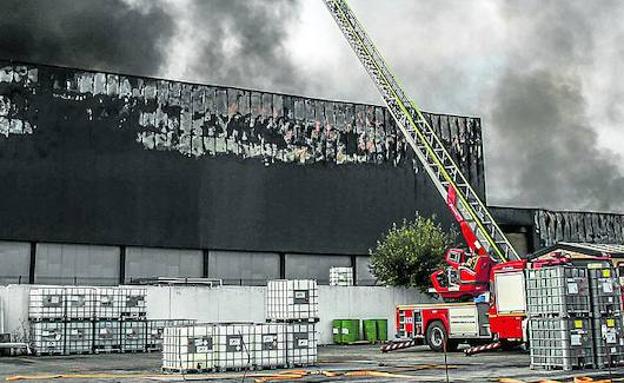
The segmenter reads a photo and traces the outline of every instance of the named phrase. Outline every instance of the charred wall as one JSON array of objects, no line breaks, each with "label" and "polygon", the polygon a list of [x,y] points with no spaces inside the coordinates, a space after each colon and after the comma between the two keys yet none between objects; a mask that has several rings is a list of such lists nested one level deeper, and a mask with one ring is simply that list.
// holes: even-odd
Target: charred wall
[{"label": "charred wall", "polygon": [[[320,100],[272,93],[36,65],[0,62],[0,239],[168,247],[349,254],[366,253],[381,232],[393,222],[417,213],[438,215],[448,226],[451,221],[446,208],[407,149],[387,111],[379,106]],[[477,192],[485,195],[480,119],[466,117],[426,114]]]},{"label": "charred wall", "polygon": [[618,214],[587,212],[567,212],[557,211],[539,210],[535,212],[535,222],[536,232],[539,238],[540,247],[546,247],[561,242],[586,243],[613,244],[620,244],[624,243],[624,215]]}]

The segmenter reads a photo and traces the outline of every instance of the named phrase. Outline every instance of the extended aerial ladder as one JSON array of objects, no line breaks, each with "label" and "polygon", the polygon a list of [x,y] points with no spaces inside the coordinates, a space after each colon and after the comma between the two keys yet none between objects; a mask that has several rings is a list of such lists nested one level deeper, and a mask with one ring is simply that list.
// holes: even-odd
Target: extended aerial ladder
[{"label": "extended aerial ladder", "polygon": [[[437,135],[416,104],[407,96],[381,55],[345,0],[323,0],[340,29],[378,89],[388,109],[405,139],[416,155],[438,192],[446,202],[458,223],[470,249],[476,258],[469,266],[473,269],[483,261],[498,263],[519,260],[520,258],[477,194],[466,179]],[[432,275],[433,283],[437,290],[445,290],[442,286],[437,285]],[[454,296],[449,290],[446,297],[459,298],[461,293]]]}]

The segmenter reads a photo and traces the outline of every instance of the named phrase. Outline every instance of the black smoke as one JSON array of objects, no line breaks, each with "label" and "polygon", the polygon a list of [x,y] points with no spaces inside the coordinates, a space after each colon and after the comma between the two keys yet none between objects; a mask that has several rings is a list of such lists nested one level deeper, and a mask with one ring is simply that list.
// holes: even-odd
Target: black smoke
[{"label": "black smoke", "polygon": [[166,54],[165,47],[174,32],[174,22],[165,10],[155,2],[131,3],[121,0],[3,0],[0,4],[0,58],[59,65],[151,75],[156,74]]},{"label": "black smoke", "polygon": [[[593,118],[590,106],[597,96],[604,98],[603,124],[620,125],[624,123],[624,83],[619,77],[624,70],[623,27],[624,3],[618,0],[604,0],[588,6],[585,0],[552,1],[532,0],[508,0],[497,2],[472,2],[468,7],[481,7],[490,18],[494,13],[503,20],[500,31],[484,28],[465,28],[480,23],[474,12],[461,24],[466,10],[453,1],[425,2],[419,6],[408,0],[392,2],[391,8],[383,2],[358,0],[354,6],[394,68],[417,101],[432,110],[461,114],[475,114],[483,117],[489,203],[520,206],[542,206],[555,209],[624,210],[624,183],[620,156],[601,147],[598,140],[599,124]],[[151,75],[167,76],[164,66],[183,68],[175,72],[188,80],[299,93],[313,92],[322,97],[348,96],[355,100],[379,98],[376,94],[361,94],[373,89],[350,85],[364,77],[351,74],[361,70],[353,59],[340,68],[329,67],[314,71],[314,78],[302,78],[285,45],[288,34],[297,32],[297,20],[307,17],[301,11],[303,2],[316,0],[205,0],[168,1],[146,0],[5,0],[0,3],[0,57],[39,62]],[[456,68],[463,58],[454,52],[468,52],[481,46],[489,74],[481,66]],[[598,96],[587,89],[588,73],[594,73],[610,79]],[[189,43],[190,57],[175,57],[175,47]],[[596,61],[607,50],[615,51],[612,64]],[[344,42],[329,49],[346,49],[341,54],[352,55]],[[501,48],[492,35],[506,36]],[[457,38],[466,31],[474,33],[470,39]]]},{"label": "black smoke", "polygon": [[297,92],[293,86],[296,70],[283,43],[288,35],[290,22],[298,16],[298,0],[222,0],[212,1],[194,0],[191,4],[189,13],[193,40],[194,58],[187,66],[185,77],[201,79],[207,81],[230,85]]},{"label": "black smoke", "polygon": [[582,91],[577,79],[546,70],[538,70],[527,73],[514,73],[510,71],[502,78],[496,93],[496,100],[491,117],[491,123],[497,128],[494,148],[490,148],[499,162],[497,166],[507,169],[507,175],[496,183],[506,190],[506,203],[517,206],[532,206],[539,205],[557,209],[622,210],[624,199],[624,179],[616,163],[620,159],[617,155],[597,145],[597,135],[588,116]]},{"label": "black smoke", "polygon": [[[517,48],[509,53],[508,62],[492,94],[487,124],[494,130],[486,150],[492,153],[493,163],[487,164],[496,169],[494,177],[489,177],[502,203],[518,206],[541,206],[558,209],[624,210],[624,177],[618,164],[622,162],[622,157],[599,145],[597,121],[591,119],[589,107],[590,97],[602,98],[601,94],[590,95],[588,91],[588,73],[596,70],[596,66],[610,68],[610,64],[596,62],[595,58],[604,46],[601,41],[605,36],[599,32],[601,26],[610,22],[611,14],[621,12],[623,7],[613,2],[604,1],[599,7],[587,8],[585,2],[508,1],[500,8],[515,33],[508,42]],[[624,103],[624,97],[610,100],[617,105]],[[620,124],[624,122],[611,119],[612,123]]]}]

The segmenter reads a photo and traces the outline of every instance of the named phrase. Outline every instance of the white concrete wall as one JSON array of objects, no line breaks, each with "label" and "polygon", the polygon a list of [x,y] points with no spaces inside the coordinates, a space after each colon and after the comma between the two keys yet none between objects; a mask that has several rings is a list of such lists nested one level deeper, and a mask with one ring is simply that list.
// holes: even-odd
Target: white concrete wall
[{"label": "white concrete wall", "polygon": [[24,341],[28,333],[28,309],[30,285],[9,285],[7,286],[0,286],[0,332],[11,333],[13,341]]},{"label": "white concrete wall", "polygon": [[[147,313],[149,319],[195,319],[201,322],[265,322],[265,287],[245,286],[226,286],[215,288],[184,286],[147,286]],[[333,319],[388,319],[389,338],[395,336],[394,323],[394,307],[399,304],[428,302],[429,298],[416,290],[373,286],[355,286],[351,287],[333,286],[319,286],[319,312],[320,320],[318,327],[320,344],[332,343],[331,323]],[[0,321],[4,320],[5,332],[22,333],[27,325],[29,285],[10,285],[4,287],[0,286]]]},{"label": "white concrete wall", "polygon": [[154,319],[195,319],[201,322],[264,322],[265,287],[243,286],[224,286],[216,288],[178,286],[174,287],[164,286],[149,286],[146,301],[148,317]]},{"label": "white concrete wall", "polygon": [[320,344],[327,344],[332,343],[332,332],[331,323],[333,319],[388,319],[388,335],[390,339],[394,337],[396,333],[394,324],[395,310],[396,305],[402,304],[430,302],[430,298],[417,290],[374,286],[354,286],[350,287],[334,286],[319,286],[319,313],[320,321],[318,326],[320,334]]}]

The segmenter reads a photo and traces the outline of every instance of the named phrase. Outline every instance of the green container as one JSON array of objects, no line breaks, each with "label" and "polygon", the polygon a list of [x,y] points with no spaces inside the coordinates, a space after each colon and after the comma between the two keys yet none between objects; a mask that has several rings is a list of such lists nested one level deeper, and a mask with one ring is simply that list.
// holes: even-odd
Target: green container
[{"label": "green container", "polygon": [[388,339],[388,320],[386,319],[378,319],[376,320],[377,334],[377,340],[381,342],[386,342]]},{"label": "green container", "polygon": [[378,341],[378,337],[377,320],[373,319],[366,319],[368,320],[363,320],[363,332],[364,340],[365,340],[371,343],[375,343]]},{"label": "green container", "polygon": [[335,344],[350,344],[355,342],[360,339],[360,321],[357,319],[337,319],[332,321],[332,330],[333,340]]},{"label": "green container", "polygon": [[333,343],[336,344],[342,344],[341,327],[342,329],[342,320],[338,319],[332,321],[332,333]]},{"label": "green container", "polygon": [[356,342],[360,339],[360,320],[356,319],[348,319],[342,320],[341,333],[341,339],[343,344],[350,344]]}]

